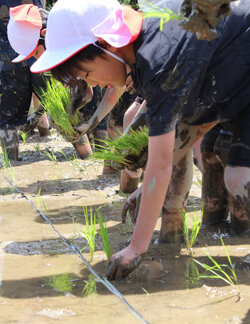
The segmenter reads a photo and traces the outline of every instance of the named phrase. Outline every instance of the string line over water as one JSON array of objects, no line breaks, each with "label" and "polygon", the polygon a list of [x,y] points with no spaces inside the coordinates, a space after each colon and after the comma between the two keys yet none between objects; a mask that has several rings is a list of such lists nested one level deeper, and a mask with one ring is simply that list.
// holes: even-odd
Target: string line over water
[{"label": "string line over water", "polygon": [[121,300],[131,313],[132,312],[142,323],[146,324],[149,324],[127,301],[117,288],[108,281],[107,278],[103,277],[96,272],[95,270],[83,256],[79,249],[71,242],[67,239],[57,230],[48,217],[39,210],[35,205],[25,194],[22,190],[17,187],[4,175],[3,176],[4,178],[15,190],[17,192],[31,204],[33,209],[47,222],[58,235],[64,243],[72,249],[80,258],[86,266],[91,274],[92,274],[96,277],[97,281],[98,282],[102,284],[113,294]]}]

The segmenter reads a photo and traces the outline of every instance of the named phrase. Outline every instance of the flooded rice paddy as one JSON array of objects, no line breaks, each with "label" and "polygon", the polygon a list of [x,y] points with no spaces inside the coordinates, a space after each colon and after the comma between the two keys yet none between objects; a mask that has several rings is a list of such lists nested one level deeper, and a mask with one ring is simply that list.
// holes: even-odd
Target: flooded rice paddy
[{"label": "flooded rice paddy", "polygon": [[[84,323],[104,324],[109,323],[137,323],[141,322],[126,306],[103,285],[95,281],[81,259],[69,246],[65,244],[53,229],[33,208],[30,202],[8,183],[4,175],[14,183],[50,220],[57,230],[70,242],[79,249],[97,273],[104,277],[108,261],[104,252],[100,235],[96,234],[96,245],[93,261],[90,261],[90,255],[83,232],[85,220],[82,206],[91,206],[95,210],[101,207],[100,211],[107,224],[111,246],[111,251],[115,252],[128,244],[133,228],[131,224],[121,225],[121,210],[125,199],[123,195],[117,193],[119,188],[119,174],[108,176],[102,176],[102,165],[88,161],[72,161],[69,157],[74,152],[72,147],[55,134],[45,139],[41,139],[36,135],[25,144],[20,145],[24,161],[13,163],[13,172],[9,169],[0,171],[0,324],[17,323],[21,324]],[[159,219],[149,250],[142,264],[125,280],[113,283],[131,306],[149,323],[203,323],[250,323],[250,242],[247,236],[238,237],[230,235],[227,227],[207,229],[202,228],[192,250],[193,256],[197,261],[209,264],[205,250],[220,264],[227,264],[228,260],[220,241],[221,234],[232,260],[240,286],[241,300],[237,299],[237,287],[231,286],[222,280],[198,278],[197,271],[204,272],[188,255],[184,244],[158,244],[157,239],[160,227]],[[188,213],[190,217],[196,212],[201,213],[200,189],[199,184],[193,184],[188,203]],[[52,162],[45,152],[47,147],[57,157]]]}]

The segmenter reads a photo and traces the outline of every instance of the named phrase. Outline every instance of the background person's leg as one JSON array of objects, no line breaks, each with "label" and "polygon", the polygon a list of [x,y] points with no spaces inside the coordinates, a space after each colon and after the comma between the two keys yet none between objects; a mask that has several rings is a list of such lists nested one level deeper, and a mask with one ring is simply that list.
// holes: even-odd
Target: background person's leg
[{"label": "background person's leg", "polygon": [[228,156],[227,165],[224,176],[225,183],[230,195],[230,205],[231,227],[234,232],[239,233],[246,231],[250,229],[250,126],[250,106],[248,106],[238,115],[237,120],[233,121],[233,124],[235,128],[233,139]]},{"label": "background person's leg", "polygon": [[0,129],[0,138],[2,150],[4,152],[5,148],[9,160],[18,161],[19,159],[18,155],[19,149],[18,133],[16,129],[11,129],[5,130],[7,129]]},{"label": "background person's leg", "polygon": [[[228,209],[228,194],[224,182],[224,168],[226,161],[226,157],[229,150],[229,146],[224,147],[224,141],[223,137],[220,133],[223,127],[219,124],[212,129],[204,135],[201,145],[202,159],[203,163],[202,184],[203,220],[202,218],[202,223],[206,225],[213,225],[219,223],[223,220],[227,218],[229,210]],[[216,154],[215,151],[215,143],[216,145]],[[223,153],[222,150],[222,146],[223,148]]]},{"label": "background person's leg", "polygon": [[173,167],[171,179],[163,206],[162,211],[162,222],[160,234],[160,242],[177,242],[183,240],[183,235],[182,213],[186,206],[188,195],[192,184],[193,172],[192,146],[199,138],[213,127],[216,123],[207,124],[198,126],[191,126],[184,124],[180,124],[177,126],[175,143]]},{"label": "background person's leg", "polygon": [[250,167],[237,167],[227,166],[225,170],[225,176],[224,174],[226,186],[230,194],[229,196],[230,202],[230,206],[231,226],[232,230],[236,233],[241,233],[250,230]]},{"label": "background person's leg", "polygon": [[86,135],[81,135],[78,141],[74,143],[72,143],[79,156],[81,159],[85,159],[89,157],[89,156],[93,154],[91,146],[87,135],[85,134]]},{"label": "background person's leg", "polygon": [[13,63],[13,70],[1,71],[0,76],[0,118],[1,142],[2,146],[5,145],[8,154],[8,158],[12,160],[18,160],[18,137],[16,129],[20,126],[26,123],[28,111],[30,106],[32,92],[30,84],[30,74],[29,67],[16,68]]}]

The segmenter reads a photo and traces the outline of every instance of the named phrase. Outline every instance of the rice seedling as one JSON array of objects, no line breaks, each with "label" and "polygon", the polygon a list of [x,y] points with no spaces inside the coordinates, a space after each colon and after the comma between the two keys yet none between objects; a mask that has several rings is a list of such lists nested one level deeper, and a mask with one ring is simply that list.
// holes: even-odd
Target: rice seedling
[{"label": "rice seedling", "polygon": [[200,285],[201,284],[200,281],[199,272],[197,267],[192,258],[188,257],[187,260],[187,262],[185,266],[185,272],[184,276],[185,280],[185,288],[188,289],[191,287],[196,287]]},{"label": "rice seedling", "polygon": [[97,211],[99,227],[98,233],[100,234],[102,239],[103,245],[104,250],[107,257],[107,259],[109,259],[111,255],[110,243],[109,239],[108,232],[106,224],[106,222],[103,222],[103,218],[99,209]]},{"label": "rice seedling", "polygon": [[96,285],[96,281],[97,281],[96,277],[92,274],[90,274],[87,281],[83,281],[85,282],[85,286],[82,291],[82,295],[84,295],[86,297],[90,296],[91,294],[95,294],[95,295],[97,294]]},{"label": "rice seedling", "polygon": [[35,146],[34,144],[34,149],[39,155],[40,153],[40,146],[38,142]]},{"label": "rice seedling", "polygon": [[137,131],[131,130],[129,134],[115,138],[114,140],[110,139],[106,140],[100,140],[104,145],[99,145],[95,152],[88,158],[96,161],[101,160],[107,160],[113,162],[112,166],[119,169],[126,168],[133,170],[139,167],[145,166],[147,158],[147,153],[145,158],[143,160],[142,158],[147,151],[148,147],[148,130],[146,126]]},{"label": "rice seedling", "polygon": [[2,166],[2,169],[4,169],[8,168],[10,162],[9,161],[7,151],[5,146],[3,143],[2,154],[0,157]]},{"label": "rice seedling", "polygon": [[72,219],[73,227],[73,237],[75,240],[78,236],[76,232],[76,228],[75,217],[70,211],[69,214]]},{"label": "rice seedling", "polygon": [[11,163],[8,157],[7,151],[4,143],[3,142],[2,151],[2,155],[0,155],[0,161],[2,165],[2,168],[0,169],[5,169],[5,171],[8,167],[9,168],[10,174],[12,178],[14,184],[15,182],[15,174]]},{"label": "rice seedling", "polygon": [[[93,213],[92,205],[89,209],[89,213],[87,205],[85,208],[83,205],[83,211],[85,219],[85,228],[83,228],[83,234],[87,242],[89,249],[90,253],[91,261],[93,261],[94,252],[95,248],[95,235],[96,229],[95,231],[96,225],[96,216],[94,212]],[[81,251],[82,252],[83,248]]]},{"label": "rice seedling", "polygon": [[73,126],[79,123],[81,119],[81,114],[77,110],[73,115],[68,111],[70,106],[70,97],[69,90],[66,88],[59,82],[51,78],[51,80],[47,82],[47,87],[46,91],[42,89],[40,90],[41,94],[41,103],[45,110],[49,115],[56,125],[59,130],[64,136],[70,140],[75,140],[77,133]]},{"label": "rice seedling", "polygon": [[[194,215],[192,220],[188,215],[184,209],[181,214],[182,216],[183,226],[183,230],[186,246],[186,247],[190,254],[192,254],[192,252],[191,250],[194,244],[200,229],[201,225],[201,220],[198,216],[196,212]],[[191,231],[189,229],[189,223],[191,223],[192,224]]]},{"label": "rice seedling", "polygon": [[[206,251],[205,252],[209,259],[212,263],[212,266],[202,263],[195,259],[193,259],[196,263],[200,265],[203,269],[205,269],[207,273],[211,273],[211,275],[208,274],[200,275],[199,274],[199,278],[209,278],[218,279],[222,280],[232,287],[237,288],[237,296],[239,301],[241,298],[240,293],[240,288],[237,276],[229,254],[227,249],[221,236],[220,237],[221,242],[226,254],[227,258],[229,264],[218,264],[216,260]],[[229,274],[225,271],[229,269]]]},{"label": "rice seedling", "polygon": [[160,20],[160,30],[162,30],[164,24],[168,22],[170,20],[181,20],[185,19],[185,17],[177,14],[172,11],[166,7],[162,8],[160,8],[149,2],[145,1],[145,6],[143,6],[143,18],[159,18]]},{"label": "rice seedling", "polygon": [[202,185],[202,180],[196,175],[197,182],[193,182],[193,184],[198,185],[201,189]]},{"label": "rice seedling", "polygon": [[45,153],[46,154],[41,154],[46,156],[48,157],[50,161],[55,162],[53,163],[58,164],[57,158],[53,151],[46,150]]},{"label": "rice seedling", "polygon": [[122,223],[121,225],[118,225],[118,229],[120,232],[120,233],[124,234],[129,233],[133,233],[134,225],[131,220],[130,217],[128,217],[125,224]]},{"label": "rice seedling", "polygon": [[21,137],[24,144],[27,142],[27,133],[23,131],[19,131],[19,133]]},{"label": "rice seedling", "polygon": [[38,192],[37,195],[36,199],[37,201],[37,209],[40,209],[40,199],[41,189],[43,188],[40,187]]}]

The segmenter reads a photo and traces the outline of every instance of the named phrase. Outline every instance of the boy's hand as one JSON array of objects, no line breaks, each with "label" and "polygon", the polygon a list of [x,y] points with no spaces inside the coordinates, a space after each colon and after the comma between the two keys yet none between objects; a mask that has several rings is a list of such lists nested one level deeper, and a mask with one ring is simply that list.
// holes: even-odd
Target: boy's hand
[{"label": "boy's hand", "polygon": [[107,275],[108,280],[121,280],[122,278],[126,278],[128,274],[134,270],[142,261],[145,254],[146,253],[141,253],[137,252],[132,248],[129,245],[128,247],[119,252],[114,255],[111,256],[106,272],[106,277]]},{"label": "boy's hand", "polygon": [[131,194],[125,203],[122,210],[122,223],[125,223],[126,221],[127,216],[127,212],[129,212],[129,215],[133,224],[135,224],[138,215],[140,204],[142,192],[142,186],[135,191]]}]

